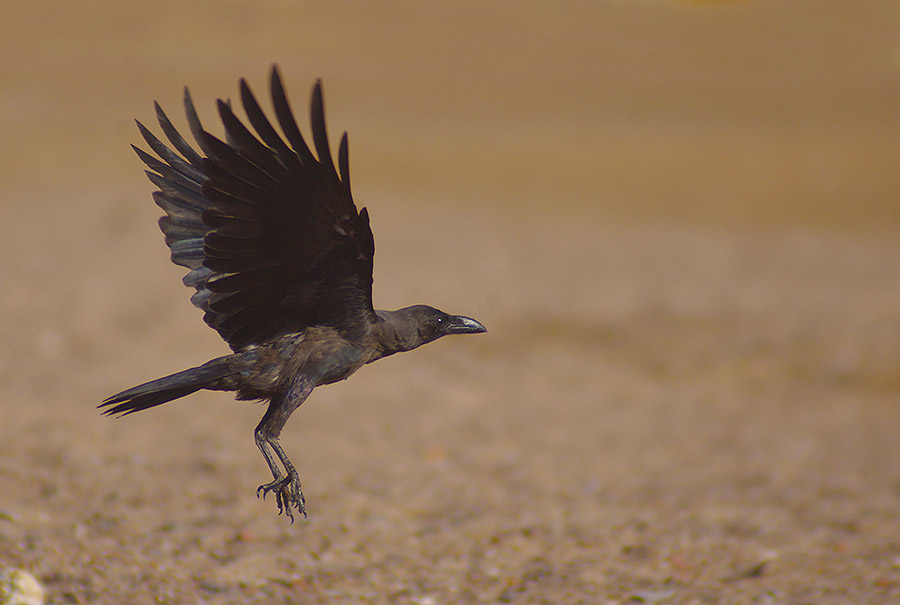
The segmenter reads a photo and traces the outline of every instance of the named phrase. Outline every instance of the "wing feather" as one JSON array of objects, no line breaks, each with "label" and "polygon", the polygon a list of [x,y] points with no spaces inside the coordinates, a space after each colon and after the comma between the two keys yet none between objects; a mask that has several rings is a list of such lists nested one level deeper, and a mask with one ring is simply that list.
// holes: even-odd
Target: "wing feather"
[{"label": "wing feather", "polygon": [[336,169],[327,135],[321,82],[315,82],[309,107],[315,156],[296,125],[277,67],[273,67],[269,81],[276,121],[284,136],[280,135],[265,114],[245,80],[239,80],[240,98],[249,127],[235,114],[230,101],[217,101],[217,109],[225,131],[224,141],[204,130],[187,87],[184,91],[184,106],[189,128],[201,152],[197,152],[177,130],[159,105],[155,104],[157,120],[171,147],[138,122],[139,133],[155,156],[135,147],[137,155],[148,167],[147,175],[158,188],[152,198],[167,214],[159,220],[174,262],[189,269],[182,282],[197,291],[190,300],[205,312],[204,319],[236,350],[314,325],[332,326],[350,338],[362,336],[374,320],[371,293],[374,244],[366,209],[358,211],[351,196],[347,135],[341,136]]},{"label": "wing feather", "polygon": [[[157,119],[164,133],[175,148],[194,168],[198,169],[201,179],[203,173],[200,169],[202,165],[202,158],[187,142],[174,127],[169,119],[158,103],[154,102]],[[185,89],[186,94],[188,89]]]},{"label": "wing feather", "polygon": [[295,121],[277,68],[273,68],[271,75],[270,86],[274,109],[281,128],[302,163],[308,165],[314,165],[316,161],[304,139]]},{"label": "wing feather", "polygon": [[336,176],[335,169],[331,155],[325,124],[323,97],[321,87],[321,81],[317,80],[313,90],[310,114],[314,143],[319,160],[325,167],[330,177],[332,173]]}]

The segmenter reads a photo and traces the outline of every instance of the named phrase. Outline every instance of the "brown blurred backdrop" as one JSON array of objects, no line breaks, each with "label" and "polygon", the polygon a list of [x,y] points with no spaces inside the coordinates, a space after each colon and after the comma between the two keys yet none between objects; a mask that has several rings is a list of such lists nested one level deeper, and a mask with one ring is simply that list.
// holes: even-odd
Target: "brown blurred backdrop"
[{"label": "brown blurred backdrop", "polygon": [[900,9],[893,2],[679,2],[622,0],[606,2],[536,3],[369,3],[241,2],[137,3],[14,3],[6,8],[2,26],[3,184],[6,199],[64,191],[89,193],[142,185],[134,157],[120,149],[135,138],[132,117],[153,121],[150,100],[157,99],[177,114],[182,84],[189,84],[212,118],[212,98],[234,94],[239,74],[261,88],[269,63],[279,62],[292,85],[295,104],[302,105],[314,76],[324,78],[333,128],[349,130],[362,153],[355,155],[354,174],[367,195],[439,196],[454,202],[541,212],[548,207],[599,218],[624,217],[655,221],[715,221],[738,227],[745,221],[773,225],[897,226],[896,182],[900,49],[897,36]]},{"label": "brown blurred backdrop", "polygon": [[[411,602],[624,602],[644,589],[680,602],[888,602],[900,592],[897,453],[900,377],[900,5],[895,0],[682,2],[658,0],[535,2],[118,2],[6,2],[0,24],[0,409],[0,563],[30,568],[47,583],[55,602]],[[424,302],[481,319],[492,331],[482,339],[440,344],[315,395],[289,425],[284,442],[302,468],[312,517],[305,525],[288,529],[251,495],[265,473],[249,436],[261,410],[210,394],[118,423],[98,417],[92,406],[112,392],[221,354],[226,349],[202,323],[168,262],[141,164],[127,145],[139,142],[135,117],[154,129],[153,99],[182,127],[181,90],[187,84],[210,131],[219,132],[213,99],[237,95],[237,78],[246,77],[267,109],[266,73],[278,62],[302,129],[312,81],[323,77],[330,134],[349,130],[354,197],[370,209],[377,247],[374,297],[381,308]]]}]

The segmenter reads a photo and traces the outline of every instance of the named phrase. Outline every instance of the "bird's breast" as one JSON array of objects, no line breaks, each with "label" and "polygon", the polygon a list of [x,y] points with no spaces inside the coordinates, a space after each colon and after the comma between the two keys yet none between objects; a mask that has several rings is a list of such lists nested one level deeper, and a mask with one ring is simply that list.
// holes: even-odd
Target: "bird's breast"
[{"label": "bird's breast", "polygon": [[365,352],[362,348],[351,345],[347,345],[336,349],[332,353],[317,360],[310,360],[312,373],[318,376],[317,385],[329,384],[343,380],[347,378],[364,365]]}]

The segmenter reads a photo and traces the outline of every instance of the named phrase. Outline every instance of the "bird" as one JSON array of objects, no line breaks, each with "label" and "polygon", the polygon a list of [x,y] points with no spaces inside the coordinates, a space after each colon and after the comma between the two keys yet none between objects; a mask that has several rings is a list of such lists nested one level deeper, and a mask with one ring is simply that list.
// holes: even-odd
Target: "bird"
[{"label": "bird", "polygon": [[414,349],[448,335],[485,333],[486,327],[471,317],[452,315],[423,304],[392,310],[375,310],[372,299],[374,240],[366,207],[358,210],[350,191],[347,133],[340,140],[336,168],[327,136],[321,79],[315,81],[309,105],[313,150],[307,145],[291,110],[278,66],[273,64],[268,82],[279,135],[244,79],[239,82],[240,101],[252,131],[235,114],[230,100],[217,100],[217,109],[225,131],[224,141],[204,130],[187,87],[184,91],[184,110],[197,150],[179,133],[158,103],[154,103],[156,117],[168,145],[137,120],[138,131],[154,155],[132,144],[156,190],[151,198],[166,213],[158,220],[173,262],[188,270],[182,283],[195,290],[190,301],[204,312],[203,319],[229,346],[232,352],[195,367],[127,389],[102,401],[103,414],[122,416],[152,408],[202,390],[235,391],[236,398],[268,404],[253,438],[274,478],[257,488],[257,497],[273,493],[279,514],[285,514],[293,524],[295,510],[306,519],[307,511],[299,474],[278,440],[288,419],[316,387],[344,380],[368,363]]}]

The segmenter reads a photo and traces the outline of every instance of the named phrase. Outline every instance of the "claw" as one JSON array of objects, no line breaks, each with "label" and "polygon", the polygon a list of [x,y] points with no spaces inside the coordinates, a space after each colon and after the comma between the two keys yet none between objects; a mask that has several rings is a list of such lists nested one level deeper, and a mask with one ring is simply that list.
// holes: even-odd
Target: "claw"
[{"label": "claw", "polygon": [[302,493],[299,477],[295,471],[287,476],[279,478],[267,484],[259,486],[257,490],[257,496],[264,498],[270,492],[274,492],[279,515],[283,514],[290,518],[292,525],[294,521],[293,508],[296,508],[307,519],[307,514],[305,508],[305,499]]}]

